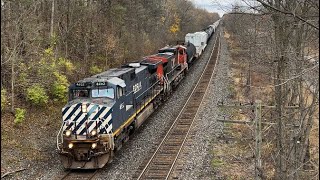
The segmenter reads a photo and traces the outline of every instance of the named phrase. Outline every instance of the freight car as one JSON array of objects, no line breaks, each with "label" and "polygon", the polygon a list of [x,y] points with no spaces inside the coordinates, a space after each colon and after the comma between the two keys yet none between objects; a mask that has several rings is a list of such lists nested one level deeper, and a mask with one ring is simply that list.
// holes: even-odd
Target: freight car
[{"label": "freight car", "polygon": [[201,56],[202,53],[205,49],[207,45],[208,35],[207,33],[202,31],[203,32],[199,32],[191,33],[186,34],[185,38],[185,42],[188,43],[193,43],[196,48],[196,53],[195,57],[197,58]]},{"label": "freight car", "polygon": [[214,34],[220,22],[220,18],[219,20],[214,23],[215,24],[210,25],[202,30],[208,34],[208,40],[206,41],[209,41],[212,35],[213,34]]},{"label": "freight car", "polygon": [[127,141],[132,133],[143,124],[143,123],[164,100],[167,99],[174,89],[184,77],[195,56],[195,46],[191,43],[182,45],[167,46],[159,50],[157,54],[147,56],[136,62],[124,65],[120,68],[114,68],[93,76],[81,80],[69,86],[68,97],[69,99],[67,103],[62,109],[62,124],[57,137],[57,147],[60,158],[65,169],[96,169],[101,168],[112,159],[115,150],[120,149],[123,143]]},{"label": "freight car", "polygon": [[212,35],[214,31],[214,29],[211,25],[202,30],[206,33],[207,33],[208,37],[208,40],[206,41],[210,41],[209,40]]}]

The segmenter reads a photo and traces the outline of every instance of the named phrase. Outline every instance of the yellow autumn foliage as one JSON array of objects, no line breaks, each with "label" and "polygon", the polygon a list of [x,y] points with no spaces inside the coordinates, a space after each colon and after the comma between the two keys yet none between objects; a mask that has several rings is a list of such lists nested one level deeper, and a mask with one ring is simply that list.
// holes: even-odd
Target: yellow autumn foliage
[{"label": "yellow autumn foliage", "polygon": [[174,14],[174,22],[170,27],[170,32],[174,34],[175,34],[180,31],[180,23],[181,19],[179,18],[177,14]]}]

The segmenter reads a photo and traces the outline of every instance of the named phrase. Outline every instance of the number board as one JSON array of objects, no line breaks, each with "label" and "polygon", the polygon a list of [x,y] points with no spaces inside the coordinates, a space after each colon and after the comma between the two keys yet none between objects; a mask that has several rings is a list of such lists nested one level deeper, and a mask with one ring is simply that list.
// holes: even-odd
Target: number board
[{"label": "number board", "polygon": [[105,82],[95,82],[95,86],[106,86],[108,84]]},{"label": "number board", "polygon": [[75,85],[79,87],[85,87],[86,85],[86,83],[82,82],[77,82]]},{"label": "number board", "polygon": [[75,83],[75,86],[80,87],[92,86],[91,85],[93,84],[90,82],[79,82]]}]

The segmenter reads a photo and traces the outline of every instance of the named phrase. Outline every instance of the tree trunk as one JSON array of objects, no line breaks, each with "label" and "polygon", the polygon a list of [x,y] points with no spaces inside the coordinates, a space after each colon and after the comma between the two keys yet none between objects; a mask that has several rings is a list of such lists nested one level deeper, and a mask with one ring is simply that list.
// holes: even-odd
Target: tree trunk
[{"label": "tree trunk", "polygon": [[54,18],[55,4],[55,0],[52,0],[51,16],[51,20],[50,31],[50,41],[51,39],[52,37],[53,39],[54,31]]},{"label": "tree trunk", "polygon": [[[276,179],[281,180],[282,180],[286,179],[285,174],[286,176],[286,167],[285,148],[284,146],[285,142],[284,131],[285,131],[284,127],[283,116],[283,88],[281,84],[282,83],[282,79],[284,79],[284,58],[283,35],[283,29],[281,28],[284,28],[281,21],[281,14],[276,12],[273,16],[274,21],[275,25],[275,31],[276,59],[277,63],[276,72],[276,78],[274,82],[275,88],[275,98],[276,108],[275,113],[276,111],[277,127],[277,146],[276,151],[278,155],[276,162]],[[280,1],[276,1],[276,7],[280,7]]]}]

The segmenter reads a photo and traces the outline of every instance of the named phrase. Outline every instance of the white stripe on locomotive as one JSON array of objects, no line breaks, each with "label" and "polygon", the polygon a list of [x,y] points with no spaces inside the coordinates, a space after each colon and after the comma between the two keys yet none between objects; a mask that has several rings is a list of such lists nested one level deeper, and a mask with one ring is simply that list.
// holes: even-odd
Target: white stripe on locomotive
[{"label": "white stripe on locomotive", "polygon": [[[93,122],[89,128],[88,126],[88,132],[91,132],[96,126],[99,122],[100,121],[96,121],[100,119],[102,120],[103,117],[109,112],[110,108],[106,108],[99,116],[99,117],[93,120],[97,122]],[[110,113],[109,117],[111,115]],[[80,130],[79,134],[81,132]]]},{"label": "white stripe on locomotive", "polygon": [[[75,111],[74,115],[72,115],[70,119],[66,122],[63,128],[63,130],[66,130],[69,125],[69,124],[74,122],[76,116],[80,113],[81,109],[79,108]],[[73,129],[73,128],[74,127],[70,128]],[[81,116],[80,117],[81,119]]]},{"label": "white stripe on locomotive", "polygon": [[[76,129],[76,134],[80,134],[81,131],[85,128],[86,124],[86,121],[88,120],[84,121],[78,129]],[[79,122],[80,123],[85,117],[86,119],[86,113],[83,113],[79,119],[78,117],[77,123],[77,127]],[[96,105],[92,104],[90,104],[87,109],[87,112],[90,112],[91,109],[94,108],[94,106],[97,110],[98,108],[95,107]],[[94,115],[99,111],[94,110],[94,112],[92,112],[92,113],[89,117],[88,119],[90,119],[91,116],[92,118],[95,117],[91,115],[95,114]]]},{"label": "white stripe on locomotive", "polygon": [[[68,121],[69,121],[69,123],[65,123],[65,125],[63,129],[63,130],[67,130],[66,129],[69,125],[70,123],[74,123],[72,127],[71,128],[72,131],[75,127],[74,125],[76,124],[77,126],[79,122],[80,124],[81,120],[83,120],[85,118],[86,114],[82,113],[81,116],[76,119],[74,118],[76,117],[80,114],[78,113],[81,113],[82,109],[81,110],[81,106],[80,106],[71,117]],[[71,109],[75,109],[74,108],[75,107],[73,104],[68,111]],[[89,105],[88,109],[90,109],[94,106],[93,105],[91,106]],[[67,116],[66,114],[66,116],[65,119]],[[71,107],[73,106],[73,108]]]},{"label": "white stripe on locomotive", "polygon": [[[73,104],[75,105],[71,105],[68,110],[64,115],[63,113],[63,120],[68,120],[66,119],[68,116],[74,109],[78,104]],[[80,107],[81,109],[81,106]]]},{"label": "white stripe on locomotive", "polygon": [[[90,116],[88,119],[88,124],[90,121],[91,120],[99,120],[97,119],[101,118],[106,115],[106,113],[111,109],[107,107],[103,112],[101,112],[102,106],[99,106],[99,109],[101,110],[97,111],[95,110]],[[79,129],[77,129],[77,134],[80,134],[86,126],[86,123],[83,123]],[[88,132],[91,132],[95,126],[95,123],[92,123],[91,127],[88,127]],[[101,113],[98,118],[94,119],[93,118],[99,113]],[[86,134],[85,132],[84,134]]]}]

